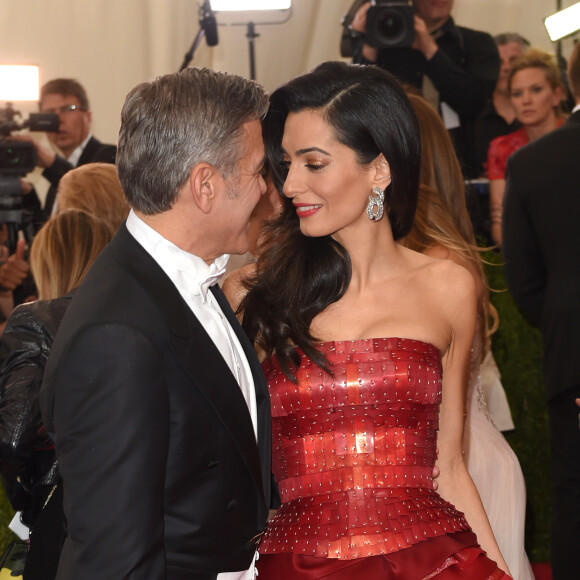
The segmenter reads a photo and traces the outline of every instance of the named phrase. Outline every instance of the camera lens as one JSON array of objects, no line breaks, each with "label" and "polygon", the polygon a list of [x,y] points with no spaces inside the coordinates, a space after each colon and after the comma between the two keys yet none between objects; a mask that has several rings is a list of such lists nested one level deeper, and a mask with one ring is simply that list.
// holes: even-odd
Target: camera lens
[{"label": "camera lens", "polygon": [[0,167],[18,167],[21,161],[20,155],[18,149],[8,146],[8,147],[0,149]]},{"label": "camera lens", "polygon": [[35,147],[30,143],[19,142],[12,140],[0,140],[0,175],[23,175],[35,169],[37,157]]},{"label": "camera lens", "polygon": [[378,16],[375,24],[377,36],[385,45],[396,45],[405,37],[408,31],[407,21],[403,17],[400,11],[395,10],[385,9]]}]

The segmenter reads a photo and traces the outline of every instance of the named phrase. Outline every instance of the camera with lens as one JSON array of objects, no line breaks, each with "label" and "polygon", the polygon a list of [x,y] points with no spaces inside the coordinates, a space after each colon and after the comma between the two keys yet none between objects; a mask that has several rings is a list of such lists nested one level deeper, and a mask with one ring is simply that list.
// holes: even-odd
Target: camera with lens
[{"label": "camera with lens", "polygon": [[19,112],[14,110],[11,103],[7,103],[6,108],[0,108],[0,224],[8,223],[10,232],[9,249],[13,251],[11,246],[15,246],[15,236],[13,230],[21,229],[26,232],[29,222],[22,207],[22,198],[20,178],[35,169],[37,161],[36,149],[32,143],[19,141],[9,138],[12,132],[26,128],[33,131],[56,132],[59,128],[59,115],[51,113],[32,113],[24,123],[16,123],[15,118],[20,116]]},{"label": "camera with lens", "polygon": [[412,45],[415,36],[414,25],[414,8],[407,0],[376,0],[375,4],[369,8],[366,17],[366,30],[365,41],[370,45],[380,49],[385,48],[408,47]]}]

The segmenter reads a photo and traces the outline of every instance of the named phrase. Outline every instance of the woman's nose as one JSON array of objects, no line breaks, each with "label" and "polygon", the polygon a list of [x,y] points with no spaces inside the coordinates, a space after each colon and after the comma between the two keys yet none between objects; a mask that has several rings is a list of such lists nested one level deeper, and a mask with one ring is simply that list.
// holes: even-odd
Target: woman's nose
[{"label": "woman's nose", "polygon": [[288,171],[283,187],[283,192],[284,196],[288,198],[292,198],[299,192],[300,186],[295,174],[290,167]]}]

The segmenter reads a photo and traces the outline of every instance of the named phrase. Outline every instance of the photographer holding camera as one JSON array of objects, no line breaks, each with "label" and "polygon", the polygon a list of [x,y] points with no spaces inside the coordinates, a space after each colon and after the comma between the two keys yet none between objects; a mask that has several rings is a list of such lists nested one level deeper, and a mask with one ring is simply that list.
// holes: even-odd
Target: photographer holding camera
[{"label": "photographer holding camera", "polygon": [[83,86],[75,80],[60,78],[49,81],[42,87],[39,108],[41,112],[58,114],[59,120],[58,131],[46,134],[50,143],[60,154],[50,148],[27,136],[15,136],[14,139],[29,141],[35,146],[38,166],[44,168],[43,175],[50,183],[42,211],[38,199],[30,185],[23,182],[23,192],[26,206],[30,208],[36,201],[35,224],[38,228],[48,219],[53,212],[58,185],[62,177],[75,167],[93,162],[115,163],[116,146],[102,143],[91,135],[92,116],[87,95]]},{"label": "photographer holding camera", "polygon": [[[29,143],[35,147],[32,157],[21,151],[14,151],[9,161],[17,162],[17,156],[32,162],[24,171],[31,171],[35,165],[44,169],[43,176],[51,183],[42,207],[36,191],[30,183],[20,177],[20,201],[18,207],[22,212],[22,222],[10,225],[24,231],[24,239],[16,240],[14,230],[7,236],[0,233],[0,301],[6,299],[6,306],[0,305],[0,320],[11,311],[10,301],[13,306],[29,299],[36,292],[29,274],[30,270],[26,253],[26,244],[31,242],[34,234],[48,219],[55,209],[58,185],[63,176],[77,166],[94,162],[115,163],[116,146],[102,143],[91,135],[92,116],[87,95],[83,86],[75,80],[60,78],[46,82],[41,89],[39,112],[55,117],[56,125],[45,128],[51,148],[24,134],[10,135],[10,143]],[[0,198],[15,196],[14,191],[0,191]],[[9,252],[5,247],[5,237],[10,237]],[[0,226],[7,228],[0,215]],[[11,110],[7,116],[12,117],[15,111]],[[12,126],[16,130],[27,126]]]},{"label": "photographer holding camera", "polygon": [[475,170],[475,146],[473,132],[473,119],[492,95],[498,75],[500,63],[497,48],[493,39],[489,34],[456,25],[451,16],[454,0],[414,0],[411,6],[407,0],[377,0],[362,3],[355,12],[349,27],[353,41],[352,48],[353,62],[361,64],[376,64],[396,75],[401,82],[419,90],[428,101],[439,111],[452,138],[466,177],[472,177]]}]

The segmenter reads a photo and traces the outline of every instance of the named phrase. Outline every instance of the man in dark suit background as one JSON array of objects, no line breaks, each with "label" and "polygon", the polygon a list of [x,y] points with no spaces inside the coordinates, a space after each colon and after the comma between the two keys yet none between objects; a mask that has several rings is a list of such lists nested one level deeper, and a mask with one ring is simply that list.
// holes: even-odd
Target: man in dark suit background
[{"label": "man in dark suit background", "polygon": [[[38,166],[44,168],[43,175],[50,183],[43,206],[32,184],[22,180],[22,206],[33,226],[32,230],[37,231],[47,220],[55,209],[58,186],[61,178],[69,171],[78,166],[94,162],[115,163],[116,146],[102,143],[91,135],[92,115],[87,94],[83,86],[74,79],[58,78],[47,82],[41,89],[39,108],[40,112],[57,114],[59,118],[59,131],[46,133],[53,150],[27,135],[16,135],[11,138],[30,142],[35,146]],[[18,244],[13,254],[0,264],[0,291],[16,291],[13,302],[20,303],[35,291],[29,277],[29,267],[25,254],[25,243],[31,241],[22,239]]]},{"label": "man in dark suit background", "polygon": [[517,151],[508,160],[506,189],[503,214],[503,250],[507,282],[517,304],[533,323],[541,329],[544,353],[544,375],[549,407],[553,486],[552,555],[551,560],[554,580],[570,580],[579,578],[578,551],[580,543],[580,433],[575,399],[580,397],[580,250],[579,233],[580,211],[580,45],[576,44],[568,64],[568,76],[576,104],[571,116],[562,127]]},{"label": "man in dark suit background", "polygon": [[122,113],[117,160],[119,176],[132,209],[126,223],[97,260],[76,293],[57,334],[47,366],[41,394],[42,417],[53,439],[62,477],[68,532],[59,564],[58,580],[203,580],[251,578],[256,541],[265,525],[270,499],[270,407],[266,384],[253,349],[217,284],[229,254],[248,251],[248,219],[266,187],[262,174],[265,158],[260,121],[269,106],[264,90],[253,81],[207,69],[190,68],[137,86],[128,94]]},{"label": "man in dark suit background", "polygon": [[41,215],[42,224],[51,216],[55,202],[58,185],[63,175],[75,167],[93,162],[115,163],[116,146],[102,143],[91,135],[92,115],[87,94],[83,86],[75,79],[58,78],[47,82],[41,89],[39,109],[43,113],[53,113],[59,115],[59,131],[46,133],[51,144],[61,155],[32,139],[36,148],[38,166],[44,168],[43,175],[50,183]]}]

